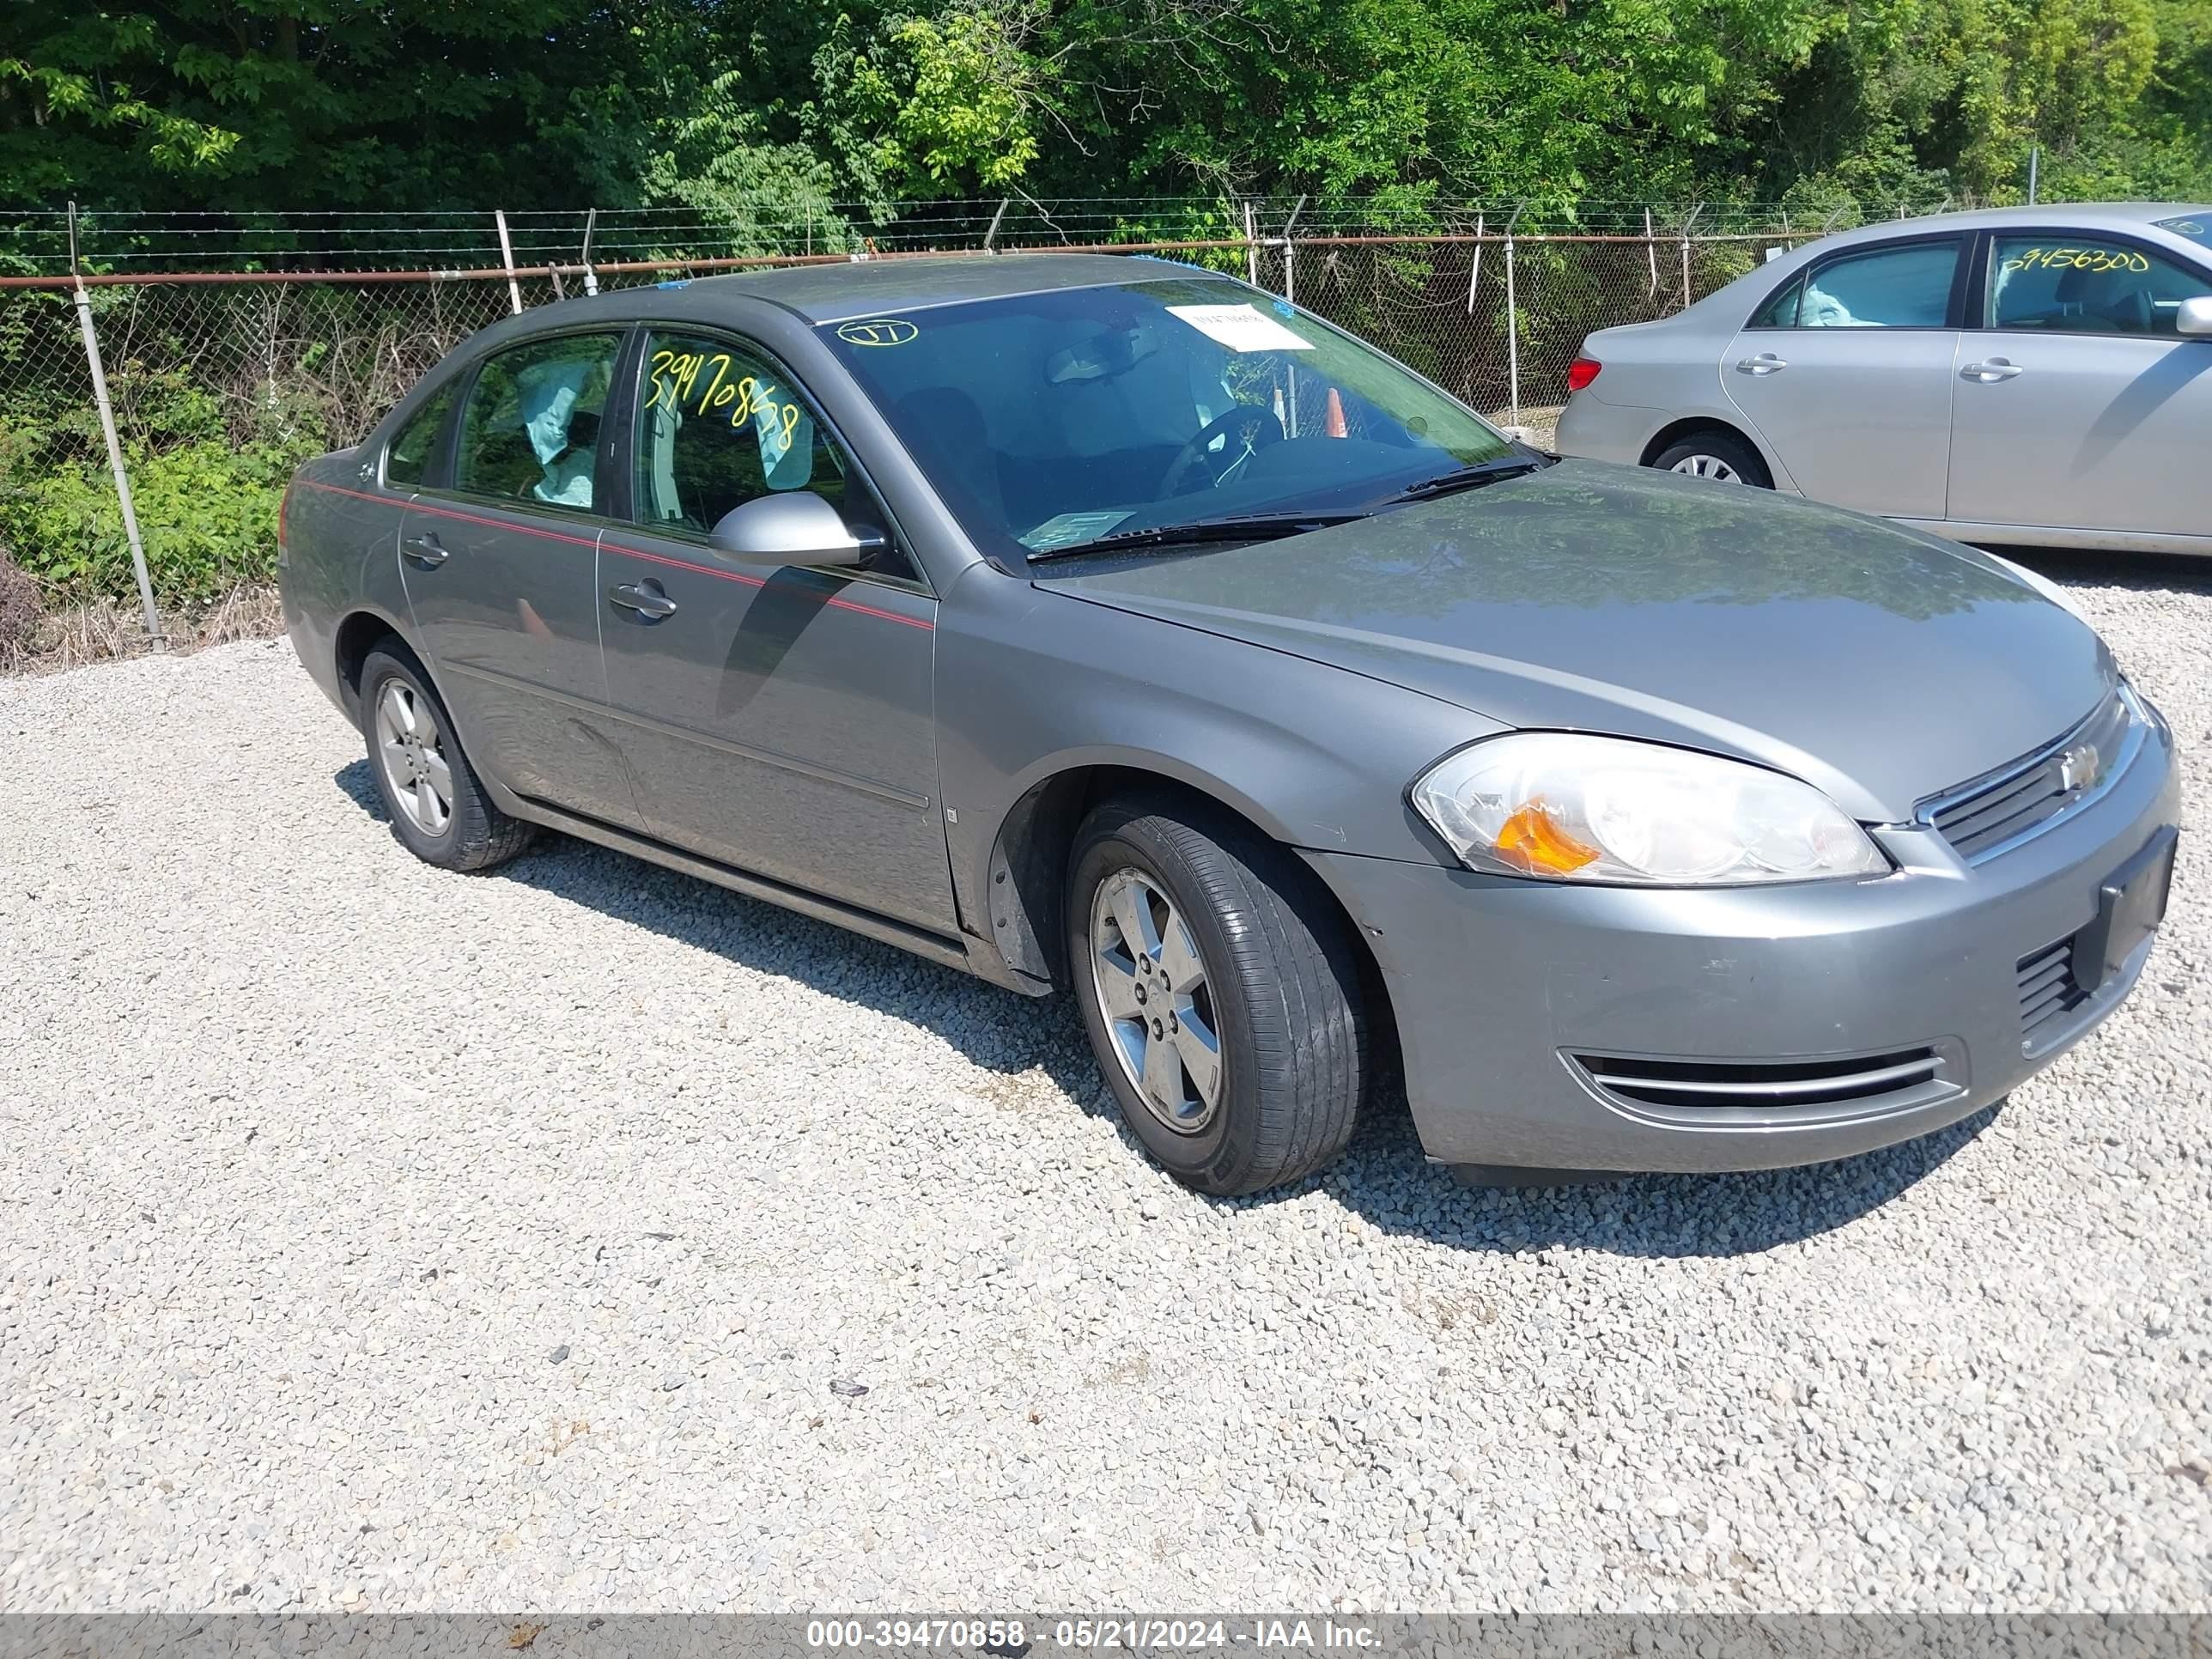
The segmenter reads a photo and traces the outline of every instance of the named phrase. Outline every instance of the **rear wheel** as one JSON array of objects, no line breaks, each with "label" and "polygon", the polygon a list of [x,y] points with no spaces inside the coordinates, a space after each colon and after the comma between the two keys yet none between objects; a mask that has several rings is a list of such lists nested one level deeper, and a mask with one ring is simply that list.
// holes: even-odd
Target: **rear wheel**
[{"label": "rear wheel", "polygon": [[1066,916],[1074,988],[1097,1060],[1125,1119],[1158,1162],[1182,1182],[1210,1194],[1243,1194],[1294,1181],[1332,1163],[1348,1140],[1368,1079],[1370,1055],[1356,952],[1342,919],[1314,875],[1286,851],[1220,815],[1173,801],[1107,802],[1079,829],[1073,854]]},{"label": "rear wheel", "polygon": [[361,677],[361,716],[372,772],[397,836],[418,857],[441,868],[479,871],[503,862],[524,850],[533,836],[533,826],[507,815],[491,802],[455,738],[450,715],[413,659],[380,646],[365,659]]},{"label": "rear wheel", "polygon": [[1745,440],[1733,434],[1709,431],[1693,433],[1668,445],[1650,463],[1655,468],[1717,482],[1741,483],[1760,488],[1772,488],[1771,474],[1755,449]]}]

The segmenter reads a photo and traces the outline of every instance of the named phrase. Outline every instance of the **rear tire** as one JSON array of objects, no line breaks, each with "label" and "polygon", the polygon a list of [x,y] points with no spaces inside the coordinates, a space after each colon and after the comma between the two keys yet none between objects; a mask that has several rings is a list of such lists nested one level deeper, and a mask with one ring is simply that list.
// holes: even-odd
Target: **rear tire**
[{"label": "rear tire", "polygon": [[1670,444],[1649,463],[1655,469],[1765,489],[1772,489],[1771,475],[1756,449],[1747,441],[1732,433],[1708,431],[1693,433]]},{"label": "rear tire", "polygon": [[534,836],[534,826],[506,814],[492,803],[459,744],[449,713],[412,657],[381,645],[368,653],[361,673],[361,720],[372,773],[397,837],[420,859],[440,868],[477,872],[501,863],[524,851]]},{"label": "rear tire", "polygon": [[1072,853],[1066,921],[1072,978],[1095,1054],[1125,1119],[1156,1159],[1180,1182],[1210,1194],[1242,1195],[1298,1180],[1333,1163],[1348,1141],[1369,1080],[1371,1056],[1356,947],[1325,888],[1295,856],[1220,813],[1168,798],[1105,802],[1079,828]]}]

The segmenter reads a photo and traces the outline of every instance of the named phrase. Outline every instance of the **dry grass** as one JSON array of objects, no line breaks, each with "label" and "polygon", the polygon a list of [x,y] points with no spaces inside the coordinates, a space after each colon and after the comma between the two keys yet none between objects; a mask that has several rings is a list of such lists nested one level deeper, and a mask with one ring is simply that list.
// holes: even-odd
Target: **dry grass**
[{"label": "dry grass", "polygon": [[[0,641],[0,674],[17,675],[46,673],[102,662],[151,654],[156,647],[145,632],[137,604],[105,599],[58,610],[43,617],[29,630],[27,647]],[[240,585],[219,600],[204,605],[162,611],[167,650],[179,654],[237,641],[274,637],[284,629],[276,588],[265,585]]]}]

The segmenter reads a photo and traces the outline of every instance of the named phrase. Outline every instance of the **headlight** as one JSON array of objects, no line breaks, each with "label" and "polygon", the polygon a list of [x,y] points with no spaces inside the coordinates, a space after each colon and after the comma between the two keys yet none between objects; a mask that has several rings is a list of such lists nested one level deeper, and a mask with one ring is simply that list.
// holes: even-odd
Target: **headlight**
[{"label": "headlight", "polygon": [[1523,732],[1480,742],[1445,757],[1413,785],[1411,803],[1470,868],[1496,873],[1607,883],[1667,885],[1732,884],[1886,874],[1891,866],[1858,824],[1810,785],[1757,766],[1655,744],[1587,735]]}]

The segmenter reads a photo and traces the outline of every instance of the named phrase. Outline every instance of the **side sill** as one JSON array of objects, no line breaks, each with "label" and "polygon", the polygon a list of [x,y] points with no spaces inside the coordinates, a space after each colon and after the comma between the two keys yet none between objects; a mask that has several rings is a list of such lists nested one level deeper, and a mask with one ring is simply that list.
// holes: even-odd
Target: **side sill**
[{"label": "side sill", "polygon": [[968,946],[960,940],[708,860],[593,818],[570,812],[492,784],[491,788],[502,811],[610,848],[905,950],[944,966],[973,973],[978,971]]}]

